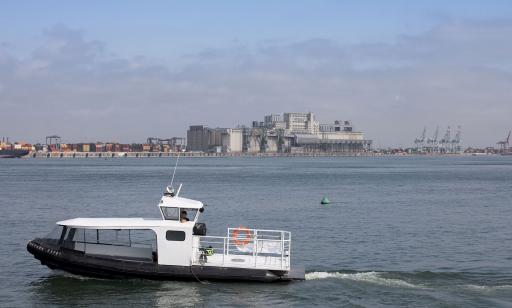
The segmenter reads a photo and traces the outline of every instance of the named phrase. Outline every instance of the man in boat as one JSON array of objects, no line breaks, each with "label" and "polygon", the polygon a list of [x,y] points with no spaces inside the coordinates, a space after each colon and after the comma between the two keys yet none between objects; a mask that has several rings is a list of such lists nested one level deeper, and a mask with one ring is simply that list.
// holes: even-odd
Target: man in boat
[{"label": "man in boat", "polygon": [[181,213],[180,218],[180,222],[188,222],[189,220],[187,216],[187,213],[184,209]]}]

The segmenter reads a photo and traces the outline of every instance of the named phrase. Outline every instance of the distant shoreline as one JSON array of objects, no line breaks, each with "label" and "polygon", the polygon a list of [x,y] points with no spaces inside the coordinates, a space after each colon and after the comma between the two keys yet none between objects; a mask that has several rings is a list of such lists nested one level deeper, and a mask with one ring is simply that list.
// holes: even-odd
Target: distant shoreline
[{"label": "distant shoreline", "polygon": [[[338,152],[328,153],[253,153],[212,153],[190,152],[179,153],[181,157],[204,158],[210,158],[215,157],[219,158],[228,157],[371,157],[388,156],[393,157],[397,156],[406,157],[420,156],[425,157],[443,157],[466,156],[493,156],[499,154],[474,154],[470,153],[442,154],[394,154],[372,153],[365,152],[355,153]],[[179,156],[177,152],[64,152],[34,153],[32,152],[21,158],[28,159],[86,159],[129,158],[170,158]]]}]

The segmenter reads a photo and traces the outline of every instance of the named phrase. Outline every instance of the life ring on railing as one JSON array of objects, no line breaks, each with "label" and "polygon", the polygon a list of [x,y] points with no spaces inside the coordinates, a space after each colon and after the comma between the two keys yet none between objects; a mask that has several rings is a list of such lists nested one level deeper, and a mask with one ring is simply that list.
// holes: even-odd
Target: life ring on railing
[{"label": "life ring on railing", "polygon": [[[244,247],[245,246],[250,242],[252,238],[252,234],[251,230],[245,227],[240,226],[239,228],[234,229],[233,233],[232,238],[236,246],[240,247]],[[246,236],[243,238],[239,239],[239,235],[242,231],[245,235]]]}]

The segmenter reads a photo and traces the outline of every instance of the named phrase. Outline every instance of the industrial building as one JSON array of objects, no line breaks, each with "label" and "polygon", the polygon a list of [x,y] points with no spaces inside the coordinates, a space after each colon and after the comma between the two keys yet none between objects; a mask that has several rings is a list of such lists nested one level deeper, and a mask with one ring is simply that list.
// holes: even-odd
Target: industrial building
[{"label": "industrial building", "polygon": [[210,141],[208,128],[202,125],[193,125],[195,126],[190,126],[187,132],[187,145],[186,147],[188,151],[201,151],[205,152],[208,151]]},{"label": "industrial building", "polygon": [[193,125],[195,126],[190,126],[187,132],[187,150],[190,151],[227,153],[234,152],[242,152],[243,134],[242,135],[243,130],[239,128],[217,128],[213,129],[202,125]]},{"label": "industrial building", "polygon": [[265,116],[263,121],[252,121],[252,127],[224,128],[211,128],[200,125],[190,126],[187,132],[187,150],[192,151],[232,153],[242,152],[247,153],[304,153],[327,152],[354,153],[369,151],[371,147],[371,140],[366,140],[363,133],[354,131],[351,121],[335,121],[331,124],[320,124],[313,113],[295,113],[273,114]]}]

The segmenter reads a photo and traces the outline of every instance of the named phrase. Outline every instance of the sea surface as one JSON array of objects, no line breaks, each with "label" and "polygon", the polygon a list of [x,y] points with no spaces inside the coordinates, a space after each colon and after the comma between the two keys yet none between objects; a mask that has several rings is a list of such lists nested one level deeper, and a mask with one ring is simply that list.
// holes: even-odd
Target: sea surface
[{"label": "sea surface", "polygon": [[[242,225],[255,228],[284,229],[292,232],[292,263],[306,266],[306,280],[302,282],[268,284],[254,283],[190,282],[132,280],[108,280],[82,277],[51,270],[43,266],[26,251],[26,243],[33,238],[47,234],[58,220],[76,217],[159,217],[157,203],[170,179],[174,160],[169,158],[61,159],[0,159],[0,307],[50,306],[54,307],[129,306],[154,307],[202,306],[311,307],[512,307],[512,156],[472,157],[349,157],[327,158],[181,158],[175,181],[184,184],[180,196],[201,200],[208,205],[201,219],[207,224],[209,235],[225,235],[227,227]],[[325,195],[333,202],[327,206],[321,205],[320,201]]]}]

